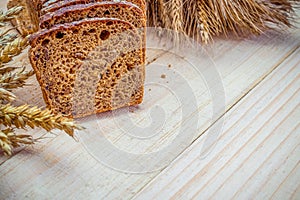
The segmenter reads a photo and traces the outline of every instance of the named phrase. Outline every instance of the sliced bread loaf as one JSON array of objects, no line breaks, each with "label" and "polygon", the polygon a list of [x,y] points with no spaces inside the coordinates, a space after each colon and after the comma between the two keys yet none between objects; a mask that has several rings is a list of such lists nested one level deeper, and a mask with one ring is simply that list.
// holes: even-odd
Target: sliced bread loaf
[{"label": "sliced bread loaf", "polygon": [[118,3],[110,2],[104,1],[106,2],[101,2],[86,4],[80,4],[62,8],[54,12],[43,15],[40,19],[40,28],[44,29],[44,27],[48,29],[54,25],[59,24],[67,23],[84,19],[89,18],[99,17],[112,18],[117,18],[132,23],[135,27],[140,28],[146,28],[146,19],[145,15],[141,9],[135,5],[130,3]]},{"label": "sliced bread loaf", "polygon": [[[63,1],[59,1],[55,3],[41,9],[40,14],[41,16],[47,13],[56,11],[57,10],[61,8],[70,6],[78,4],[85,4],[97,2],[102,2],[106,0],[65,0]],[[146,7],[145,0],[129,0],[126,2],[128,2],[132,3],[136,5],[140,8],[145,12],[146,11]],[[118,0],[117,3],[120,3],[121,1],[122,0]],[[111,0],[111,1],[116,3],[116,2],[116,1],[115,0]]]},{"label": "sliced bread loaf", "polygon": [[29,52],[30,61],[36,72],[37,78],[42,89],[45,101],[50,109],[55,113],[60,113],[66,116],[80,117],[99,112],[111,110],[130,105],[135,105],[141,103],[143,95],[144,69],[144,54],[142,46],[143,42],[135,27],[131,24],[122,20],[110,18],[93,18],[54,26],[48,30],[44,30],[33,35],[30,40],[31,48]]}]

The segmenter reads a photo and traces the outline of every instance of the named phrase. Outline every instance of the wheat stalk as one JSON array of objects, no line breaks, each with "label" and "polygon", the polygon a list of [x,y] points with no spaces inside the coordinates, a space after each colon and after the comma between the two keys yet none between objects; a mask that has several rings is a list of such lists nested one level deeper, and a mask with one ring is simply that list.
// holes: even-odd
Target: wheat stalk
[{"label": "wheat stalk", "polygon": [[196,4],[196,18],[198,26],[196,27],[200,30],[196,31],[197,33],[197,39],[200,35],[201,41],[207,44],[208,42],[211,38],[211,27],[213,27],[213,23],[210,23],[212,25],[209,25],[209,17],[209,13],[207,9],[206,2],[202,0],[203,1],[197,1]]},{"label": "wheat stalk", "polygon": [[2,130],[0,130],[0,147],[3,151],[5,155],[10,156],[12,155],[12,148],[16,148],[21,146],[22,144],[25,145],[30,145],[35,143],[36,139],[32,139],[34,138],[30,135],[22,134],[19,135],[15,134],[13,129],[9,128],[8,129]]},{"label": "wheat stalk", "polygon": [[176,43],[180,42],[179,39],[179,35],[182,33],[184,33],[183,22],[183,7],[182,0],[170,0],[167,4],[167,8],[169,12],[169,18],[168,22],[170,27],[166,27],[174,30],[174,34],[173,35],[175,44]]},{"label": "wheat stalk", "polygon": [[72,137],[74,133],[74,129],[82,130],[82,127],[75,124],[72,119],[66,118],[60,115],[53,115],[49,109],[42,110],[36,107],[29,107],[28,105],[24,105],[16,107],[9,105],[0,105],[0,124],[2,124],[9,127],[14,126],[17,128],[21,128],[25,129],[28,126],[32,128],[40,127],[48,131],[55,129],[63,130]]},{"label": "wheat stalk", "polygon": [[168,5],[168,0],[156,0],[156,4],[154,4],[153,8],[152,8],[154,12],[153,17],[153,21],[155,26],[164,26],[165,28],[169,28],[171,27],[171,23],[169,14]]},{"label": "wheat stalk", "polygon": [[22,87],[25,85],[25,81],[34,74],[34,71],[25,71],[25,68],[22,68],[19,72],[11,73],[12,72],[5,73],[1,76],[0,77],[0,87],[5,88],[3,89],[8,89],[8,90],[20,87]]}]

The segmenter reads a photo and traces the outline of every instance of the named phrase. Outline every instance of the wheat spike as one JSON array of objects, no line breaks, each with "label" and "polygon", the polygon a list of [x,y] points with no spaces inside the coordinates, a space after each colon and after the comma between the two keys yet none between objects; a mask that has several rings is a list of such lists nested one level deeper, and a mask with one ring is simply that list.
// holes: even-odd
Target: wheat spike
[{"label": "wheat spike", "polygon": [[170,14],[172,27],[173,27],[175,31],[179,32],[183,32],[183,23],[183,5],[182,0],[172,0],[169,2],[170,6]]},{"label": "wheat spike", "polygon": [[34,74],[34,71],[25,71],[25,68],[23,68],[18,72],[11,73],[11,72],[3,74],[4,75],[0,76],[0,87],[1,87],[5,89],[9,89],[8,90],[20,87],[22,87],[25,85],[25,81]]},{"label": "wheat spike", "polygon": [[176,43],[180,42],[179,39],[179,35],[182,33],[184,33],[183,22],[183,7],[182,0],[170,0],[167,4],[167,8],[169,12],[169,23],[170,27],[167,27],[175,31],[173,35],[175,44]]},{"label": "wheat spike", "polygon": [[16,34],[7,34],[1,37],[0,38],[0,49],[3,50],[1,49],[10,43],[18,37],[18,35]]},{"label": "wheat spike", "polygon": [[16,7],[11,8],[4,13],[2,13],[4,12],[0,13],[0,22],[2,23],[8,21],[9,21],[14,18],[14,16],[20,13],[23,8],[24,7],[18,6]]},{"label": "wheat spike", "polygon": [[8,129],[2,130],[0,130],[0,147],[5,155],[10,156],[12,155],[12,148],[20,147],[22,144],[25,145],[29,145],[33,144],[38,140],[32,139],[34,138],[30,135],[22,134],[19,135],[15,134],[13,129],[9,128]]},{"label": "wheat spike", "polygon": [[8,133],[9,134],[13,133],[12,132],[12,129],[8,129],[4,130],[0,130],[0,147],[3,151],[5,155],[11,156],[12,154],[12,143],[9,139]]},{"label": "wheat spike", "polygon": [[202,1],[197,0],[199,1],[196,2],[196,18],[198,26],[196,27],[200,30],[195,31],[197,32],[197,38],[199,38],[200,37],[202,41],[203,42],[207,44],[208,42],[211,38],[211,33],[210,28],[212,28],[213,28],[213,24],[211,22],[211,27],[210,27],[209,22],[209,13],[207,9],[206,2],[202,0]]},{"label": "wheat spike", "polygon": [[55,129],[63,130],[72,137],[74,133],[74,129],[82,130],[83,128],[75,124],[72,119],[66,118],[60,115],[54,115],[48,109],[42,110],[36,107],[29,107],[28,105],[24,105],[16,107],[9,105],[0,105],[0,124],[10,127],[14,125],[17,128],[23,128],[23,130],[27,126],[32,127],[30,128],[40,127],[48,131]]},{"label": "wheat spike", "polygon": [[10,102],[16,99],[16,97],[13,93],[9,91],[4,89],[5,88],[0,88],[0,103],[2,103],[4,101]]},{"label": "wheat spike", "polygon": [[156,8],[153,8],[156,10],[154,22],[155,22],[154,25],[161,25],[165,27],[166,28],[171,28],[171,24],[169,16],[169,11],[166,4],[164,0],[158,0],[157,3]]},{"label": "wheat spike", "polygon": [[10,62],[8,61],[12,60],[12,57],[17,55],[21,53],[24,48],[28,45],[28,37],[24,38],[18,38],[16,39],[12,42],[8,44],[1,50],[0,55],[0,64]]},{"label": "wheat spike", "polygon": [[16,39],[18,36],[18,35],[14,33],[10,34],[7,34],[12,30],[14,29],[12,28],[8,28],[10,29],[5,29],[1,31],[0,32],[0,49],[3,50],[1,49],[9,43]]}]

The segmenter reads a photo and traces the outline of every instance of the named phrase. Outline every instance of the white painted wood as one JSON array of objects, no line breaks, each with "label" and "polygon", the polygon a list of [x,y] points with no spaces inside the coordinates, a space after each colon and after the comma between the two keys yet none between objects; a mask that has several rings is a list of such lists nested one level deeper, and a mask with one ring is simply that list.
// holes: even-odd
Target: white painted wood
[{"label": "white painted wood", "polygon": [[[258,190],[262,189],[262,192],[274,192],[278,186],[293,169],[299,162],[299,83],[300,79],[299,62],[299,48],[287,61],[282,64],[264,81],[256,88],[251,91],[246,98],[239,102],[234,109],[228,112],[225,117],[226,121],[223,132],[217,141],[213,151],[207,157],[203,158],[198,154],[206,135],[204,135],[200,138],[175,161],[136,196],[136,199],[160,199],[164,198],[185,199],[191,198],[202,199],[206,199],[210,197],[214,199],[226,198],[247,199],[253,199],[256,193],[258,195],[256,199],[268,199],[268,197],[259,194]],[[262,188],[273,185],[272,188]],[[294,181],[294,187],[298,187]],[[284,187],[284,191],[290,188]],[[266,183],[269,179],[271,183]],[[291,188],[292,193],[295,189]],[[280,193],[281,196],[286,193]],[[279,172],[284,171],[284,174]]]},{"label": "white painted wood", "polygon": [[[262,183],[269,181],[275,197],[285,194],[290,183],[297,183],[297,170],[292,171],[299,154],[299,135],[291,134],[293,129],[297,130],[297,123],[292,123],[297,115],[297,109],[299,74],[299,42],[300,30],[295,30],[285,35],[262,36],[253,40],[235,41],[219,40],[205,49],[215,64],[205,54],[181,48],[182,55],[151,48],[147,50],[148,72],[147,81],[152,81],[161,86],[165,86],[181,94],[189,95],[178,81],[177,74],[182,75],[190,86],[196,99],[196,109],[191,111],[182,120],[180,110],[183,106],[168,91],[154,85],[146,86],[146,98],[143,104],[129,113],[122,109],[114,117],[109,113],[100,114],[96,120],[87,119],[81,122],[89,129],[77,134],[79,143],[61,132],[57,132],[34,146],[22,149],[14,156],[10,158],[0,157],[0,197],[6,199],[114,199],[128,199],[134,197],[147,199],[172,197],[177,198],[218,195],[226,194],[230,197],[248,197],[243,188],[251,187],[257,193],[259,197],[274,195],[259,193]],[[186,121],[185,133],[189,133],[192,120],[196,117],[199,121],[194,139],[198,139],[184,153],[176,152],[172,159],[178,157],[167,169],[147,173],[135,174],[118,171],[96,160],[84,147],[80,138],[84,134],[92,134],[103,131],[107,140],[120,149],[134,153],[145,153],[154,152],[171,143],[178,134],[178,129],[182,121]],[[211,124],[212,100],[204,79],[196,73],[194,68],[190,67],[191,62],[203,74],[215,66],[222,79],[226,97],[225,104],[228,111],[225,120],[224,133],[210,142],[215,145],[212,152],[205,158],[199,156],[207,135],[202,135]],[[147,114],[150,108],[154,108],[159,105],[171,114],[163,131],[148,140],[130,137],[121,130],[127,127],[126,117],[130,116],[138,125],[145,125],[152,122]],[[33,77],[30,81],[31,86],[16,92],[20,99],[18,103],[29,103],[35,105],[44,106],[37,81]],[[26,51],[12,64],[29,66]],[[300,184],[294,184],[288,194],[297,199]],[[234,185],[241,175],[244,183],[232,193],[228,186]],[[276,167],[280,173],[287,169],[292,176],[265,170]],[[94,141],[98,138],[89,137],[91,148],[99,148]],[[156,47],[159,42],[149,37],[149,46]],[[40,130],[28,131],[36,136],[46,133]],[[294,57],[283,64],[281,62],[293,53]],[[282,179],[287,178],[283,184],[273,184]],[[130,166],[131,162],[125,160],[121,165]],[[211,81],[217,85],[219,81],[212,76]],[[139,163],[142,167],[153,163]],[[225,113],[218,111],[218,118]],[[286,154],[290,155],[286,160],[282,161]],[[119,128],[113,127],[117,120]],[[281,134],[282,129],[286,130],[285,134]],[[160,78],[163,73],[167,78]],[[165,161],[157,159],[157,163]],[[275,146],[267,145],[274,142]],[[276,129],[273,124],[279,124]],[[252,89],[258,85],[259,89]],[[223,183],[228,180],[229,185]],[[268,134],[274,130],[274,134]]]}]

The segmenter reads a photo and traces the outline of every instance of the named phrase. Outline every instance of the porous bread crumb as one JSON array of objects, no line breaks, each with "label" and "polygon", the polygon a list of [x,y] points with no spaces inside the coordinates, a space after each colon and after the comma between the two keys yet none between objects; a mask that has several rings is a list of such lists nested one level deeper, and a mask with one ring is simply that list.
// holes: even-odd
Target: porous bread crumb
[{"label": "porous bread crumb", "polygon": [[50,30],[46,30],[36,34],[31,38],[30,60],[36,72],[37,78],[41,86],[45,100],[49,108],[55,113],[60,113],[66,116],[80,117],[91,114],[116,109],[124,106],[135,105],[141,103],[144,89],[143,86],[145,73],[144,64],[144,49],[142,48],[143,40],[138,33],[134,26],[127,22],[117,19],[106,19],[94,18],[52,27]]}]

